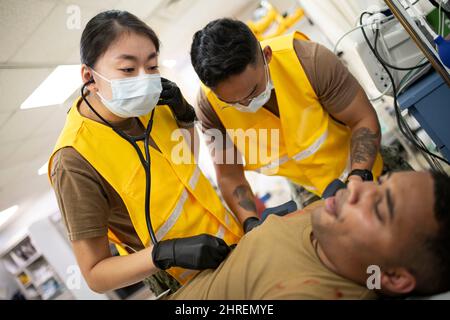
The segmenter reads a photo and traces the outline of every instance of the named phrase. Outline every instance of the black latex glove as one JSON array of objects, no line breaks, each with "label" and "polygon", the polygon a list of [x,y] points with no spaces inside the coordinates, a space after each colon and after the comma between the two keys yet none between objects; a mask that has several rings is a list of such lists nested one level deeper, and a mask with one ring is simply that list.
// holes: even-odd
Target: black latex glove
[{"label": "black latex glove", "polygon": [[219,265],[226,257],[231,250],[224,240],[207,234],[202,234],[196,236],[160,241],[153,247],[152,254],[153,261],[155,266],[162,270],[172,267],[180,267],[188,269],[199,270],[213,268],[217,268]]},{"label": "black latex glove", "polygon": [[293,212],[297,210],[297,206],[295,202],[292,200],[288,202],[276,207],[268,208],[263,211],[261,215],[262,219],[260,221],[260,219],[256,217],[252,217],[248,218],[245,220],[243,226],[245,234],[261,224],[265,221],[269,215],[274,214],[279,216],[283,216],[289,213]]},{"label": "black latex glove", "polygon": [[194,108],[185,100],[178,86],[173,82],[165,78],[161,78],[162,88],[163,88],[158,104],[163,105],[168,105],[171,109],[177,120],[185,122],[192,122],[196,120],[195,112]]}]

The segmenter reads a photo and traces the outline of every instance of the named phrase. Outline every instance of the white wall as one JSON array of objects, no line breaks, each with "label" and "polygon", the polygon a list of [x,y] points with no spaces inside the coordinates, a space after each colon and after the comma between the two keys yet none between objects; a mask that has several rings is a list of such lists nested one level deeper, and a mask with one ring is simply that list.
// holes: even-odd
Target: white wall
[{"label": "white wall", "polygon": [[4,267],[2,263],[0,263],[0,300],[6,300],[11,298],[12,296],[19,288],[14,279],[13,278]]},{"label": "white wall", "polygon": [[51,215],[52,214],[59,211],[56,199],[53,191],[49,191],[43,194],[31,195],[27,200],[21,203],[15,216],[0,229],[0,255],[17,241],[27,234],[29,226],[36,221]]}]

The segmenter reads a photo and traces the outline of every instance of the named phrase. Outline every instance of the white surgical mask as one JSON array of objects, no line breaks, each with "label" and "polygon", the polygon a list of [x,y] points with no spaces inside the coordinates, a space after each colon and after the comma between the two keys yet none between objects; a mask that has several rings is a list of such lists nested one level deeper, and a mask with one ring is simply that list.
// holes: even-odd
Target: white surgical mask
[{"label": "white surgical mask", "polygon": [[94,70],[93,72],[111,85],[112,99],[105,99],[98,91],[97,94],[103,103],[111,112],[120,117],[127,118],[143,116],[151,112],[156,106],[159,100],[162,89],[161,78],[159,74],[145,74],[135,77],[109,80]]},{"label": "white surgical mask", "polygon": [[268,65],[265,58],[264,53],[263,55],[265,66],[265,74],[267,81],[266,86],[264,91],[256,97],[252,98],[248,106],[243,105],[238,103],[231,104],[234,108],[241,112],[254,113],[260,109],[269,101],[271,96],[271,92],[274,87],[269,74]]}]

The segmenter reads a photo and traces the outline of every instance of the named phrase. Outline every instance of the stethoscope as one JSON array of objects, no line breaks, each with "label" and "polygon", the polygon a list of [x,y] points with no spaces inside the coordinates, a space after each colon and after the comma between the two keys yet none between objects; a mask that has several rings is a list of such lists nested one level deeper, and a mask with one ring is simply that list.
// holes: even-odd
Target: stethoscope
[{"label": "stethoscope", "polygon": [[[144,134],[139,136],[131,136],[113,126],[110,122],[103,118],[90,104],[87,100],[84,94],[84,90],[87,85],[95,81],[92,79],[82,86],[81,91],[81,96],[83,100],[94,113],[97,116],[108,126],[121,137],[131,144],[137,152],[141,163],[145,171],[146,177],[145,200],[145,215],[147,228],[152,242],[155,246],[158,242],[152,226],[150,214],[150,204],[151,182],[151,161],[149,147],[149,139],[153,124],[153,120],[155,109],[152,112]],[[137,143],[139,141],[144,141],[145,157]]]}]

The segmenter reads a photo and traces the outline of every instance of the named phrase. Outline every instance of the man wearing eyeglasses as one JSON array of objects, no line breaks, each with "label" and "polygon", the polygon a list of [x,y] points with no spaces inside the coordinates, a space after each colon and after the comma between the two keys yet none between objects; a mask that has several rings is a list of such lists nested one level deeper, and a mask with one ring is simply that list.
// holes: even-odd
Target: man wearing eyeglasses
[{"label": "man wearing eyeglasses", "polygon": [[[328,184],[337,177],[343,180],[369,181],[381,174],[383,162],[379,152],[381,134],[377,116],[365,93],[357,81],[335,55],[323,46],[309,41],[306,36],[298,32],[277,37],[259,43],[249,28],[239,20],[221,19],[211,22],[195,34],[191,49],[191,62],[203,85],[198,100],[197,116],[201,122],[206,137],[213,136],[210,140],[219,187],[227,203],[243,225],[246,232],[258,223],[253,193],[244,175],[244,170],[252,170],[269,175],[280,175],[317,196],[321,195]],[[307,203],[299,203],[300,207]]]}]

